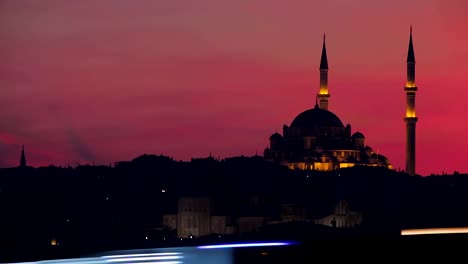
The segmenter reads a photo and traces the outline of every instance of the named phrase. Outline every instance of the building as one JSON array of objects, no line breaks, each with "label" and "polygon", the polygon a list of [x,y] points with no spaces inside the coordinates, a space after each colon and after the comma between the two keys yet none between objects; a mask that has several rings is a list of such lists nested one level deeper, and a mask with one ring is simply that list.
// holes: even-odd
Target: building
[{"label": "building", "polygon": [[415,100],[417,88],[415,81],[415,57],[413,48],[412,33],[412,28],[410,28],[410,36],[408,52],[407,61],[407,80],[406,84],[404,88],[406,95],[406,112],[404,120],[406,124],[406,172],[410,175],[415,175],[415,162],[416,156],[415,152],[416,138],[416,123],[418,120],[415,109]]},{"label": "building", "polygon": [[212,215],[212,203],[209,198],[201,197],[181,197],[178,201],[178,210],[177,214],[169,214],[163,215],[163,229],[172,230],[177,230],[177,238],[190,238],[206,236],[212,234],[218,234],[223,235],[232,234],[236,231],[233,226],[229,225],[227,216]]},{"label": "building", "polygon": [[350,210],[349,203],[345,200],[341,199],[336,205],[334,212],[332,214],[320,219],[316,219],[314,223],[332,227],[341,228],[350,228],[355,227],[361,225],[363,218],[361,213]]},{"label": "building", "polygon": [[392,165],[386,157],[373,151],[373,149],[365,144],[365,137],[362,133],[358,131],[352,134],[351,125],[348,124],[345,126],[338,116],[329,110],[329,100],[330,96],[328,86],[328,64],[325,39],[324,35],[320,66],[320,88],[315,100],[316,102],[314,107],[303,112],[293,119],[290,126],[283,125],[283,134],[275,133],[270,137],[270,146],[264,150],[264,159],[285,165],[292,169],[329,171],[341,168],[351,167],[357,165],[376,166],[380,166],[393,169]]},{"label": "building", "polygon": [[187,238],[191,236],[204,236],[210,234],[210,223],[211,203],[210,199],[206,198],[192,198],[180,198],[178,202],[177,230],[177,236],[180,238]]}]

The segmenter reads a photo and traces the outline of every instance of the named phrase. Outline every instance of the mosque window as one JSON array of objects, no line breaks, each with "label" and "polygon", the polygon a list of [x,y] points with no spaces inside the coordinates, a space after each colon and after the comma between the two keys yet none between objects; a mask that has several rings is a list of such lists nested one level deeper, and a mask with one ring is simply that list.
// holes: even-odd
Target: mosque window
[{"label": "mosque window", "polygon": [[344,158],[345,156],[345,152],[343,150],[341,153],[341,158]]}]

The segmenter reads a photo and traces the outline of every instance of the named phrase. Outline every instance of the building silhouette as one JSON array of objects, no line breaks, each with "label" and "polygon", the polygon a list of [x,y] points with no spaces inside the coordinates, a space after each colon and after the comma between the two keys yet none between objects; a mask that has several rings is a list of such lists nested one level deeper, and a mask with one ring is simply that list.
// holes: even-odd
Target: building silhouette
[{"label": "building silhouette", "polygon": [[415,151],[416,139],[416,124],[418,120],[415,109],[415,100],[417,88],[415,81],[415,58],[412,39],[412,28],[410,28],[410,36],[408,52],[407,61],[407,81],[404,89],[406,93],[406,112],[404,120],[406,124],[406,172],[410,175],[415,175],[416,170],[415,167],[415,161],[416,155]]},{"label": "building silhouette", "polygon": [[24,145],[23,144],[22,149],[20,160],[20,167],[26,167],[26,161],[24,149]]},{"label": "building silhouette", "polygon": [[371,147],[365,145],[365,136],[358,131],[351,135],[351,127],[348,123],[345,127],[339,117],[332,112],[328,110],[329,106],[328,69],[329,71],[326,48],[325,37],[324,35],[320,66],[320,86],[319,91],[316,97],[316,103],[314,107],[299,114],[292,122],[290,126],[283,125],[283,135],[275,132],[270,138],[270,146],[264,150],[264,159],[285,165],[292,169],[330,171],[341,168],[352,167],[356,165],[377,166],[392,169],[393,167],[389,160],[384,156],[373,151]]}]

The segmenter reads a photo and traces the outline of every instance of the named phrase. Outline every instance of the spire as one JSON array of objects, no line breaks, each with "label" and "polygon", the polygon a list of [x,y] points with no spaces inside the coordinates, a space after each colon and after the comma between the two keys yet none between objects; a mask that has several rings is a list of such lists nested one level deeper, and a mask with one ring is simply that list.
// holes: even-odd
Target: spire
[{"label": "spire", "polygon": [[323,45],[321,57],[320,68],[320,89],[318,95],[316,99],[317,104],[317,100],[319,106],[315,106],[325,110],[328,110],[328,102],[330,95],[329,96],[328,85],[328,63],[326,51],[325,34],[323,36]]},{"label": "spire", "polygon": [[24,150],[24,146],[23,144],[22,149],[20,161],[20,167],[26,167],[26,162]]},{"label": "spire", "polygon": [[412,37],[412,25],[410,28],[410,36],[408,53],[407,62],[407,80],[406,84],[404,88],[406,95],[406,111],[404,120],[406,124],[406,172],[411,176],[415,175],[416,147],[416,124],[418,120],[416,115],[415,104],[416,93],[418,89],[415,82],[415,60]]},{"label": "spire", "polygon": [[415,59],[413,47],[412,34],[412,26],[410,26],[410,35],[409,46],[407,59],[407,63],[415,63]]},{"label": "spire", "polygon": [[316,99],[315,108],[318,108],[319,106],[319,97],[320,96],[316,95]]},{"label": "spire", "polygon": [[325,34],[324,33],[323,40],[323,45],[321,57],[320,67],[321,71],[323,69],[328,70],[328,64],[326,50],[325,38]]}]

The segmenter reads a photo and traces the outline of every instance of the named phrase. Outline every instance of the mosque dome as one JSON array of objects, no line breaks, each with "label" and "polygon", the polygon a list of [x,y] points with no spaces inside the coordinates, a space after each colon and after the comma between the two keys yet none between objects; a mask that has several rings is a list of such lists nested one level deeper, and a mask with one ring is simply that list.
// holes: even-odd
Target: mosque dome
[{"label": "mosque dome", "polygon": [[295,118],[291,124],[291,127],[314,128],[315,127],[344,127],[340,119],[333,113],[327,110],[319,108],[317,105],[312,109],[307,110],[301,113]]},{"label": "mosque dome", "polygon": [[278,133],[277,132],[275,133],[271,136],[270,135],[270,140],[275,140],[279,141],[282,140],[283,137]]},{"label": "mosque dome", "polygon": [[390,164],[390,162],[388,158],[382,155],[378,154],[377,153],[377,157],[379,161],[386,164]]},{"label": "mosque dome", "polygon": [[352,137],[354,139],[365,139],[365,137],[361,132],[357,132],[353,134]]}]

